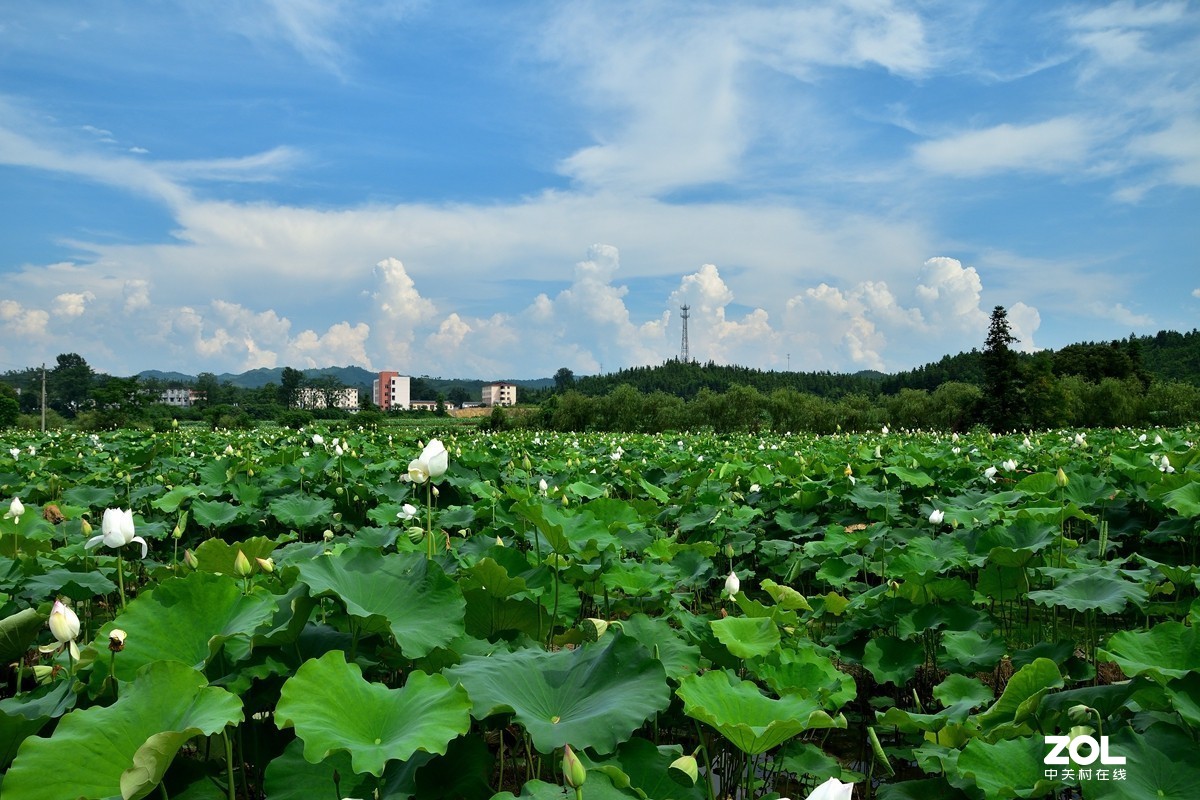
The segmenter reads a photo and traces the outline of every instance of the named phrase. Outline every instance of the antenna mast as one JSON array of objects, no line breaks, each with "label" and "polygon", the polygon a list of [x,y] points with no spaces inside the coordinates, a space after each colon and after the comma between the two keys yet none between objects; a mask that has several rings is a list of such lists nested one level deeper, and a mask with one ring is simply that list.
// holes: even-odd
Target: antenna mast
[{"label": "antenna mast", "polygon": [[686,305],[681,306],[682,334],[680,362],[686,363],[690,361],[688,335],[688,322],[690,306]]}]

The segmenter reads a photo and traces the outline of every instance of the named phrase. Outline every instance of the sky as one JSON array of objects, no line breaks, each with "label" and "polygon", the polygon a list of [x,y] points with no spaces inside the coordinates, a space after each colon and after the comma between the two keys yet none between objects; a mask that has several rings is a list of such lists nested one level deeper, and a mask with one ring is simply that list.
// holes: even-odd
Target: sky
[{"label": "sky", "polygon": [[124,376],[151,369],[189,373],[354,365],[438,377],[539,378],[565,367],[580,375],[662,362],[680,355],[684,304],[691,358],[770,370],[899,371],[984,344],[991,310],[1000,305],[1025,351],[1195,327],[1200,310],[1200,1],[1029,3],[1025,0],[845,0],[841,2],[278,0],[5,3],[0,18],[0,371],[40,364],[75,351],[98,371]]}]

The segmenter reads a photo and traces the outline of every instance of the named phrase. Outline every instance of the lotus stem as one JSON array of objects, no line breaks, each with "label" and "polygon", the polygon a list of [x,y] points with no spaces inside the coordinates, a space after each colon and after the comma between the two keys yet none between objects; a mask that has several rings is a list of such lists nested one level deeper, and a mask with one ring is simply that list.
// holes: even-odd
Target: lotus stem
[{"label": "lotus stem", "polygon": [[236,789],[233,772],[233,756],[232,743],[227,728],[221,732],[223,734],[227,771],[227,792],[228,800],[236,800]]},{"label": "lotus stem", "polygon": [[120,550],[117,550],[118,572],[118,584],[122,610],[124,610],[126,606],[126,600],[123,577],[123,559]]}]

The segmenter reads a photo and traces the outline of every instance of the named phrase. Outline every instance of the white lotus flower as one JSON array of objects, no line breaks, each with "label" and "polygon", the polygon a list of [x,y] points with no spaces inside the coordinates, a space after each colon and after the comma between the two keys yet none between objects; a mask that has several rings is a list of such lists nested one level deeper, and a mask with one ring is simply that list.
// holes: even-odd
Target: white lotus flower
[{"label": "white lotus flower", "polygon": [[1161,472],[1168,473],[1175,473],[1175,468],[1170,463],[1167,455],[1163,455],[1159,463],[1158,467]]},{"label": "white lotus flower", "polygon": [[72,659],[78,660],[80,656],[75,640],[80,631],[80,622],[75,612],[60,601],[56,600],[49,617],[48,624],[52,634],[58,643],[68,645]]},{"label": "white lotus flower", "polygon": [[944,519],[944,512],[939,509],[934,509],[929,516],[929,522],[935,525],[941,525]]},{"label": "white lotus flower", "polygon": [[756,493],[761,491],[760,485],[754,482],[749,488],[750,493]]},{"label": "white lotus flower", "polygon": [[146,557],[148,549],[147,543],[142,537],[136,536],[132,510],[106,509],[102,521],[102,534],[93,537],[86,543],[85,548],[90,549],[102,543],[106,546],[113,548],[119,548],[134,542],[140,543],[142,547],[142,558]]},{"label": "white lotus flower", "polygon": [[433,439],[424,448],[418,457],[410,462],[408,469],[408,477],[415,483],[424,483],[429,480],[438,478],[445,473],[448,466],[448,453],[440,440]]},{"label": "white lotus flower", "polygon": [[996,483],[995,477],[999,470],[994,466],[989,466],[984,472],[984,476],[992,483]]},{"label": "white lotus flower", "polygon": [[1006,471],[1011,472],[1017,470],[1017,462],[1013,459],[1009,459],[1002,462],[1002,468]]},{"label": "white lotus flower", "polygon": [[817,787],[813,792],[808,795],[807,800],[852,800],[853,792],[853,783],[844,783],[834,778],[829,778],[827,781]]},{"label": "white lotus flower", "polygon": [[539,480],[539,492],[543,495],[547,495],[548,491],[548,482],[543,478]]},{"label": "white lotus flower", "polygon": [[417,508],[411,504],[405,503],[402,508],[402,510],[396,515],[400,519],[406,521],[410,520],[417,516],[418,512]]},{"label": "white lotus flower", "polygon": [[19,523],[20,516],[24,514],[25,509],[19,498],[14,496],[12,499],[8,512],[5,514],[5,518],[13,518],[18,525]]},{"label": "white lotus flower", "polygon": [[735,572],[731,571],[725,581],[724,588],[727,594],[731,597],[736,594],[740,589],[740,581]]},{"label": "white lotus flower", "polygon": [[319,434],[313,434],[311,438],[314,445],[323,445],[324,441],[323,437]]}]

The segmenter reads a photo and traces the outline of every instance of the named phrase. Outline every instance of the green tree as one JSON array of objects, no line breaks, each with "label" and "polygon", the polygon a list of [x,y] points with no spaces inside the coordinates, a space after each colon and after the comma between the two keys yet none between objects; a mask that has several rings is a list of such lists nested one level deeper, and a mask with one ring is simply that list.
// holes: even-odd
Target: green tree
[{"label": "green tree", "polygon": [[281,377],[281,383],[279,389],[279,403],[286,407],[294,407],[298,400],[299,391],[304,380],[304,374],[299,370],[289,367],[284,367]]},{"label": "green tree", "polygon": [[56,359],[57,365],[47,374],[47,405],[65,414],[73,415],[86,406],[92,386],[94,372],[83,357],[75,353],[59,354]]},{"label": "green tree", "polygon": [[6,384],[0,384],[0,427],[8,427],[16,424],[20,413],[18,398],[16,391]]},{"label": "green tree", "polygon": [[1010,331],[1006,309],[996,305],[992,313],[983,355],[984,377],[984,420],[991,430],[997,432],[1016,429],[1021,421],[1021,377],[1016,353],[1009,346],[1019,341]]},{"label": "green tree", "polygon": [[575,377],[573,371],[566,367],[562,367],[557,370],[554,376],[555,387],[558,392],[564,392],[573,387],[575,383]]}]

